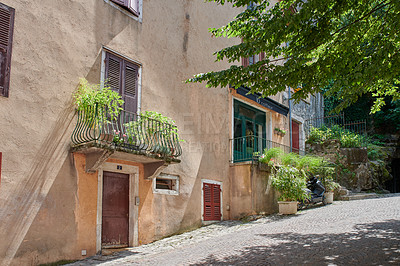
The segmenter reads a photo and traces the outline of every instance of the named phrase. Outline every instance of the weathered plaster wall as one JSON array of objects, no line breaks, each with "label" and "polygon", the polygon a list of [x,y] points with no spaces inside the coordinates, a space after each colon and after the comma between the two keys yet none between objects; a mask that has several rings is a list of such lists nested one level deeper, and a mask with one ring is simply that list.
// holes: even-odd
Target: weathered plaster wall
[{"label": "weathered plaster wall", "polygon": [[232,164],[230,168],[230,175],[231,185],[230,189],[231,193],[230,204],[230,215],[231,219],[239,219],[247,215],[263,213],[264,214],[276,213],[278,209],[276,192],[273,189],[270,183],[270,173],[267,169],[263,169],[258,166],[258,164],[244,163]]},{"label": "weathered plaster wall", "polygon": [[[223,182],[224,217],[229,217],[227,206],[229,202],[229,144],[231,113],[228,90],[224,88],[205,88],[204,84],[183,84],[182,81],[197,73],[229,67],[227,62],[215,63],[211,53],[241,40],[211,38],[208,28],[224,25],[239,12],[235,9],[195,0],[143,1],[143,23],[138,22],[101,0],[52,1],[3,0],[2,2],[16,9],[11,74],[10,98],[0,98],[0,146],[3,153],[2,176],[0,191],[0,238],[0,256],[3,264],[9,263],[17,253],[16,263],[23,262],[45,263],[63,258],[80,258],[80,249],[86,249],[92,255],[95,249],[97,192],[97,174],[83,173],[84,161],[80,154],[75,156],[75,165],[70,164],[70,138],[74,125],[74,109],[71,103],[71,95],[77,86],[79,77],[86,77],[90,82],[100,83],[102,45],[112,49],[142,64],[141,89],[141,109],[158,111],[175,119],[181,131],[183,154],[179,165],[169,166],[165,172],[180,175],[180,196],[152,195],[151,182],[140,176],[139,241],[147,243],[168,234],[198,226],[201,220],[201,179],[210,179]],[[59,232],[61,219],[53,217],[64,217],[63,222],[66,231]],[[46,237],[46,242],[37,241],[38,236]]]},{"label": "weathered plaster wall", "polygon": [[230,167],[230,176],[231,184],[230,189],[231,193],[230,204],[230,219],[239,219],[247,215],[254,214],[252,203],[252,192],[251,169],[251,165],[246,163],[247,164],[237,164]]},{"label": "weathered plaster wall", "polygon": [[78,199],[76,192],[77,190],[77,176],[75,171],[73,171],[73,162],[71,157],[67,157],[65,161],[35,219],[17,253],[13,265],[36,265],[44,261],[50,261],[59,260],[67,258],[80,258],[77,256],[72,256],[69,254],[79,254],[76,246],[78,229],[75,222],[75,209]]}]

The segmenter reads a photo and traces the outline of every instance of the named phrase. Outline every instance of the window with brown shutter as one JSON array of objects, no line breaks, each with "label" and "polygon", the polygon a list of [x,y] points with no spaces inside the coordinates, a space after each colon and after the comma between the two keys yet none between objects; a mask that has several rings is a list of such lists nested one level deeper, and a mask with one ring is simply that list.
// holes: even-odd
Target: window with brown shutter
[{"label": "window with brown shutter", "polygon": [[108,87],[109,86],[114,90],[120,93],[121,96],[124,101],[124,110],[129,112],[136,113],[137,111],[137,101],[138,95],[137,95],[139,67],[135,64],[113,54],[106,52],[105,71],[105,76]]},{"label": "window with brown shutter", "polygon": [[8,98],[9,90],[10,76],[12,39],[13,34],[14,22],[15,10],[12,8],[0,3],[0,95]]},{"label": "window with brown shutter", "polygon": [[137,16],[139,15],[139,0],[110,0],[113,2],[129,10],[129,11]]}]

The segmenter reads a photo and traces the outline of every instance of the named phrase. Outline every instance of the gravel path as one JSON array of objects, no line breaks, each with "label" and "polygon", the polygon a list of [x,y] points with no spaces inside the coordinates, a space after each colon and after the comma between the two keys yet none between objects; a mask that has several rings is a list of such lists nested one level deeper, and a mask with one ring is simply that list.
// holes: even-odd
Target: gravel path
[{"label": "gravel path", "polygon": [[247,223],[243,223],[239,221],[227,221],[203,227],[194,231],[171,237],[146,245],[125,250],[109,256],[97,256],[77,262],[71,265],[222,265],[248,264],[253,265],[400,265],[400,195],[396,194],[389,197],[352,201],[340,201],[330,205],[301,211],[297,215],[289,216],[272,215]]}]

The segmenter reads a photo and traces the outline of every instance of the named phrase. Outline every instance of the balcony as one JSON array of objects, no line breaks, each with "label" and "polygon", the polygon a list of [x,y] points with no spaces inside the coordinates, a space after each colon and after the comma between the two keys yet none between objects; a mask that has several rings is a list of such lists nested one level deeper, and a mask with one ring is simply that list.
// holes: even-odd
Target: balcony
[{"label": "balcony", "polygon": [[96,167],[112,155],[115,158],[144,163],[162,162],[167,164],[181,162],[178,158],[182,153],[176,126],[171,124],[162,122],[144,115],[122,111],[116,119],[111,119],[111,115],[104,109],[95,106],[85,109],[87,110],[77,112],[77,122],[71,137],[72,143],[72,151],[88,154],[96,154],[94,159],[93,166],[89,165],[88,172],[96,171]]},{"label": "balcony", "polygon": [[[256,153],[262,154],[265,149],[278,148],[282,148],[283,152],[287,153],[291,152],[290,147],[276,142],[271,141],[261,137],[261,136],[250,135],[248,136],[238,137],[230,140],[231,147],[233,152],[231,156],[231,162],[235,163],[240,162],[251,161]],[[298,153],[304,156],[304,151],[292,148],[292,152]]]}]

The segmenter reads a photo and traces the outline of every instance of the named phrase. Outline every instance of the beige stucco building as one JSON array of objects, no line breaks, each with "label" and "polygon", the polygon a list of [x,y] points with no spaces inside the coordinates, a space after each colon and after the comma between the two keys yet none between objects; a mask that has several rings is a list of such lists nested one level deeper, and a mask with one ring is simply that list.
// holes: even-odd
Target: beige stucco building
[{"label": "beige stucco building", "polygon": [[[213,52],[241,40],[212,38],[207,28],[222,26],[232,19],[240,11],[227,5],[222,6],[197,0],[133,1],[87,0],[56,1],[51,0],[1,0],[3,10],[11,16],[13,23],[9,42],[12,48],[10,60],[8,95],[0,96],[0,150],[1,156],[0,207],[0,261],[5,265],[33,265],[67,259],[80,259],[93,255],[107,247],[141,245],[172,234],[198,227],[210,220],[233,219],[259,212],[273,213],[276,209],[273,191],[267,189],[267,176],[255,176],[250,169],[252,153],[279,144],[289,145],[289,135],[276,134],[275,128],[289,128],[288,101],[284,94],[265,99],[253,98],[246,94],[246,89],[238,90],[230,88],[205,88],[204,84],[184,84],[183,81],[197,73],[229,67],[227,62],[214,63]],[[79,119],[72,101],[72,94],[77,88],[80,76],[97,85],[108,78],[131,105],[126,104],[125,109],[133,112],[156,111],[174,119],[184,140],[166,152],[157,152],[149,149],[149,143],[145,141],[142,147],[131,144],[118,149],[112,139],[108,139],[108,147],[97,145],[102,140],[90,138],[80,142],[75,140]],[[114,211],[123,205],[125,209],[116,218]],[[116,204],[112,195],[116,193],[122,195]],[[107,138],[102,134],[101,138],[106,144]],[[88,132],[96,128],[88,127]]]}]

